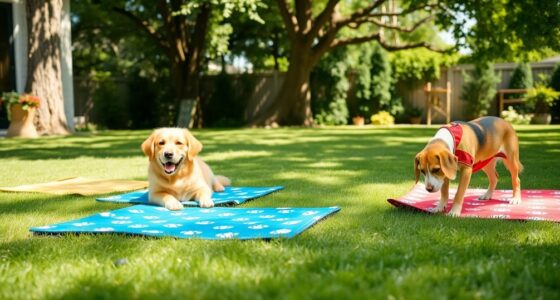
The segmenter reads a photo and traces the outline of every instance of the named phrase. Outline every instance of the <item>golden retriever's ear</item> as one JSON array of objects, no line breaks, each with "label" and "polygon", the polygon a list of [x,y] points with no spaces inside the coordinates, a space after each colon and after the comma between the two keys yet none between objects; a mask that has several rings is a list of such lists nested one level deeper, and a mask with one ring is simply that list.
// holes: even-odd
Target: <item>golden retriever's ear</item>
[{"label": "golden retriever's ear", "polygon": [[421,157],[421,153],[418,153],[415,158],[414,161],[414,166],[415,182],[418,183],[420,176],[420,171],[418,167],[420,162],[419,161],[420,155]]},{"label": "golden retriever's ear", "polygon": [[202,145],[189,131],[185,129],[184,132],[188,147],[187,157],[189,161],[192,161],[197,154],[202,150]]},{"label": "golden retriever's ear", "polygon": [[141,147],[145,155],[149,157],[149,160],[153,160],[155,153],[155,142],[154,144],[155,133],[153,133],[142,143]]},{"label": "golden retriever's ear", "polygon": [[450,152],[446,151],[439,155],[441,169],[445,176],[451,180],[455,180],[458,169],[458,162],[457,157]]}]

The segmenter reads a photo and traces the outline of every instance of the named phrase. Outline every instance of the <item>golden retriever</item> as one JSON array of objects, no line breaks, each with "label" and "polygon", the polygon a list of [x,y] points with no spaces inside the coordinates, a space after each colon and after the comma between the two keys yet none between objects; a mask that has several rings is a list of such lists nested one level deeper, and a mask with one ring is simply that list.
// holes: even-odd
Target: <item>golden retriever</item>
[{"label": "golden retriever", "polygon": [[199,202],[200,207],[207,208],[213,207],[212,195],[213,191],[218,192],[223,191],[225,186],[230,185],[230,180],[223,176],[215,175],[207,164],[197,156],[202,149],[202,145],[188,130],[180,128],[161,128],[155,130],[142,144],[141,148],[149,160],[148,174],[149,188],[149,202],[159,205],[171,210],[179,210],[184,207],[179,201],[193,199]]}]

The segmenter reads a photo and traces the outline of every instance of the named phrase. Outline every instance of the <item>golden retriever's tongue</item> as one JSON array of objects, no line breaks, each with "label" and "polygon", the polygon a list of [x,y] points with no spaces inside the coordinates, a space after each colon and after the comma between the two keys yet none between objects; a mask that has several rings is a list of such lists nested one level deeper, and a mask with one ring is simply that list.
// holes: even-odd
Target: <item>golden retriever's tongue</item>
[{"label": "golden retriever's tongue", "polygon": [[168,163],[165,163],[164,167],[166,172],[171,173],[175,171],[176,166],[175,164],[171,162],[166,162]]}]

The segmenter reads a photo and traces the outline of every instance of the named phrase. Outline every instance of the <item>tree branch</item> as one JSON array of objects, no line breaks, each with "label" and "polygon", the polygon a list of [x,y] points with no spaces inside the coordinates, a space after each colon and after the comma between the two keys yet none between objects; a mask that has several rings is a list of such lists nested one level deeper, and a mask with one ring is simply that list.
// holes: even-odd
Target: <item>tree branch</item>
[{"label": "tree branch", "polygon": [[329,1],[325,7],[325,9],[314,19],[312,23],[313,23],[312,27],[309,32],[310,36],[314,37],[318,34],[320,30],[326,23],[332,15],[336,6],[338,5],[339,0],[329,0]]},{"label": "tree branch", "polygon": [[368,18],[361,21],[357,21],[353,23],[348,24],[348,27],[354,28],[358,28],[360,26],[365,23],[371,23],[384,28],[401,32],[410,33],[414,31],[419,27],[434,18],[434,15],[429,15],[416,23],[412,26],[408,28],[395,25],[388,24],[377,19],[373,17]]},{"label": "tree branch", "polygon": [[445,52],[446,50],[434,48],[432,45],[426,42],[420,42],[411,44],[399,45],[392,45],[387,43],[383,38],[379,32],[373,34],[365,36],[343,39],[342,40],[338,39],[335,40],[331,43],[330,48],[340,47],[349,45],[354,44],[358,44],[369,41],[376,40],[382,47],[388,51],[394,51],[410,49],[415,48],[422,48],[422,47],[435,52]]},{"label": "tree branch", "polygon": [[295,40],[296,33],[298,30],[298,26],[294,16],[292,14],[289,10],[286,0],[277,0],[277,3],[285,26],[288,32],[289,37],[293,40],[294,38]]},{"label": "tree branch", "polygon": [[143,31],[151,38],[156,41],[158,45],[167,51],[169,48],[169,46],[165,39],[158,33],[156,29],[152,27],[149,23],[141,19],[132,13],[122,8],[118,7],[112,7],[112,10],[117,13],[124,16],[134,23],[135,25]]}]

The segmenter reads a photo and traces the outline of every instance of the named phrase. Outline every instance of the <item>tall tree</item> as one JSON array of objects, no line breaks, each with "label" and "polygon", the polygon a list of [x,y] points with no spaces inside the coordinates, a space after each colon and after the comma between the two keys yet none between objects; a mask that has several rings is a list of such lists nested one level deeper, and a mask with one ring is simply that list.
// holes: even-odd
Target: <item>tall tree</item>
[{"label": "tall tree", "polygon": [[[394,7],[394,1],[388,0],[382,0],[368,1],[360,6],[354,7],[348,7],[349,13],[343,13],[338,0],[329,0],[319,12],[314,14],[318,9],[318,1],[306,0],[295,0],[292,6],[285,0],[276,0],[277,4],[280,11],[290,44],[289,65],[283,85],[275,99],[268,106],[261,109],[258,116],[252,121],[252,125],[264,125],[276,122],[283,125],[301,125],[310,126],[313,122],[310,101],[309,76],[312,69],[323,55],[334,48],[371,41],[376,41],[388,51],[392,51],[422,47],[432,48],[430,44],[424,41],[412,43],[400,44],[397,39],[387,40],[385,36],[390,36],[391,32],[402,33],[412,33],[422,25],[430,21],[440,7],[437,3],[423,1],[419,4],[405,2],[402,8],[393,10],[387,8]],[[421,11],[425,16],[407,28],[391,20],[397,18],[407,18]],[[362,26],[369,26],[370,32],[353,36],[340,34],[345,30],[350,30],[357,33]]]},{"label": "tall tree", "polygon": [[259,0],[199,0],[195,1],[177,0],[138,1],[125,0],[115,4],[115,0],[107,2],[111,6],[113,11],[126,18],[141,32],[150,38],[161,50],[167,57],[170,63],[171,76],[174,89],[176,107],[182,100],[193,99],[199,102],[199,84],[200,76],[203,70],[203,61],[209,38],[208,32],[213,20],[219,22],[220,18],[227,17],[234,11],[243,11],[253,19],[258,20],[259,18],[256,11],[259,6]]},{"label": "tall tree", "polygon": [[42,101],[35,120],[37,131],[41,134],[65,134],[69,133],[67,122],[64,111],[64,104],[61,73],[61,16],[63,1],[59,0],[46,1],[42,0],[27,0],[26,4],[28,35],[28,69],[26,91],[39,97]]}]

